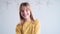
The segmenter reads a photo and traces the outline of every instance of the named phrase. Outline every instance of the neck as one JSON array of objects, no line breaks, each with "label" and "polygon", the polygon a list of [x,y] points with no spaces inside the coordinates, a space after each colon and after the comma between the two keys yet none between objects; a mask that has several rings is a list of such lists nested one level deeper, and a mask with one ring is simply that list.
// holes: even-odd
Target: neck
[{"label": "neck", "polygon": [[29,18],[25,19],[25,21],[32,21],[30,20],[32,19]]}]

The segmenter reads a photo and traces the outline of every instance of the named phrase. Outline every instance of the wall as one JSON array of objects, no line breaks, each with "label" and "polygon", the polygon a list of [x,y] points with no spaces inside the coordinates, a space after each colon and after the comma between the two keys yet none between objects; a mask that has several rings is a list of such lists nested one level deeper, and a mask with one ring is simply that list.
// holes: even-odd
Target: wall
[{"label": "wall", "polygon": [[0,34],[15,34],[15,28],[17,24],[19,21],[19,16],[18,12],[19,10],[19,6],[21,2],[25,2],[25,1],[30,3],[32,7],[32,11],[35,18],[39,19],[41,22],[41,34],[60,34],[60,20],[59,22],[60,18],[60,0],[0,0]]}]

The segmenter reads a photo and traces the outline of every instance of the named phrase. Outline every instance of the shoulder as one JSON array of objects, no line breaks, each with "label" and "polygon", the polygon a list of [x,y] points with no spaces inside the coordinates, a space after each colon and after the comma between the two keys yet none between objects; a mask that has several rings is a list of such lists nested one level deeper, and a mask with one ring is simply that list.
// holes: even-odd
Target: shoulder
[{"label": "shoulder", "polygon": [[39,22],[38,18],[37,20],[36,18],[34,22]]},{"label": "shoulder", "polygon": [[21,28],[21,23],[18,23],[16,26],[16,28]]},{"label": "shoulder", "polygon": [[37,18],[34,22],[36,23],[34,24],[40,24],[40,22]]}]

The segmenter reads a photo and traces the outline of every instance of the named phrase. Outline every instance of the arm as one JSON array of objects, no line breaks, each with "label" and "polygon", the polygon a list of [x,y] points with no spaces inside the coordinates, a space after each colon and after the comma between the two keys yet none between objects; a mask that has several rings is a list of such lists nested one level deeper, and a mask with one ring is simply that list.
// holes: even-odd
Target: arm
[{"label": "arm", "polygon": [[37,20],[36,19],[35,26],[35,34],[42,34],[40,33],[41,27],[41,25],[39,21]]},{"label": "arm", "polygon": [[16,34],[21,34],[21,27],[20,29],[18,25],[16,28]]}]

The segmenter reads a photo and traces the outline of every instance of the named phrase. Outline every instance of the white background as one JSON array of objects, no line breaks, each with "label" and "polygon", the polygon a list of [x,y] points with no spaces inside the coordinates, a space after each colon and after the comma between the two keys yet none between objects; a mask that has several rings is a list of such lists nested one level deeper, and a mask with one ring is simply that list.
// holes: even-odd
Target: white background
[{"label": "white background", "polygon": [[34,17],[40,20],[41,24],[41,34],[60,34],[60,0],[0,0],[0,34],[15,34],[16,33],[15,30],[17,23],[18,25],[19,19],[19,7],[20,3],[25,2],[25,1],[30,3],[32,8],[32,10]]}]

